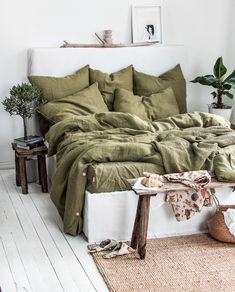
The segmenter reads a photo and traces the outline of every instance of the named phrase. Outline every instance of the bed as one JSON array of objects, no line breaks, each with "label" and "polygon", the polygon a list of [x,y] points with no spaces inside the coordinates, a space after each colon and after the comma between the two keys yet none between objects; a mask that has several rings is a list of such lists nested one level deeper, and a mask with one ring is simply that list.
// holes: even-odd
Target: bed
[{"label": "bed", "polygon": [[[101,241],[105,238],[130,239],[136,210],[137,198],[133,192],[125,188],[123,178],[117,186],[116,191],[108,191],[109,180],[104,178],[109,178],[111,182],[115,176],[121,177],[125,173],[127,178],[132,178],[136,171],[148,170],[154,172],[159,170],[154,163],[147,161],[140,161],[138,157],[124,163],[119,158],[114,161],[108,157],[103,163],[96,157],[81,174],[86,180],[84,202],[82,210],[77,210],[70,206],[67,213],[73,213],[73,222],[67,222],[67,227],[65,231],[73,235],[82,230],[87,237],[89,242]],[[29,51],[29,75],[48,76],[65,76],[88,64],[93,68],[109,73],[119,70],[131,64],[139,71],[156,76],[179,64],[187,77],[187,61],[184,46],[150,46],[152,47],[103,49],[85,48],[68,49],[50,48],[34,48]],[[213,212],[213,208],[206,208],[190,220],[178,223],[175,219],[170,206],[164,203],[164,193],[152,199],[151,205],[149,230],[148,237],[154,237],[201,232],[206,231],[206,221]],[[125,118],[134,128],[143,131],[149,130],[149,125],[131,116],[116,114],[110,119],[109,114],[97,114],[96,120],[71,118],[69,124],[60,123],[66,133],[72,126],[76,127],[90,127],[92,122],[102,128],[104,124],[109,127],[115,123],[120,124]],[[220,200],[225,203],[234,203],[234,197],[230,188],[217,190],[217,194]],[[51,157],[48,162],[49,179],[54,175],[56,163],[55,157]],[[194,114],[193,119],[198,126],[198,120],[207,120],[203,114]],[[60,141],[60,136],[53,135],[54,141]],[[61,197],[57,204],[57,208],[65,198]],[[77,196],[71,188],[71,196]],[[178,120],[172,120],[172,124],[176,124]],[[61,206],[61,216],[65,207]],[[81,218],[83,218],[83,222],[78,224]],[[68,145],[74,141],[68,140]],[[74,229],[74,224],[80,226]],[[58,133],[59,128],[53,132]],[[50,149],[51,154],[56,153]],[[99,181],[99,187],[96,186]]]}]

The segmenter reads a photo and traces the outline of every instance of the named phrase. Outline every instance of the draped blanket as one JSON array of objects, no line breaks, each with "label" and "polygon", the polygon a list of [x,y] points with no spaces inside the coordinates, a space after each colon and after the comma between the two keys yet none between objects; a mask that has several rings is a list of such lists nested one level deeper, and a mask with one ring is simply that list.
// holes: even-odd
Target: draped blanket
[{"label": "draped blanket", "polygon": [[53,125],[47,134],[46,138],[49,143],[49,155],[57,155],[57,169],[52,181],[51,197],[64,221],[64,232],[74,235],[82,231],[82,214],[87,177],[86,175],[88,166],[94,163],[116,162],[129,161],[154,163],[159,166],[160,174],[204,169],[215,172],[219,181],[235,181],[235,131],[230,129],[230,124],[221,117],[205,113],[182,114],[150,123],[142,120],[138,116],[122,113],[111,112],[79,117],[73,116]]}]

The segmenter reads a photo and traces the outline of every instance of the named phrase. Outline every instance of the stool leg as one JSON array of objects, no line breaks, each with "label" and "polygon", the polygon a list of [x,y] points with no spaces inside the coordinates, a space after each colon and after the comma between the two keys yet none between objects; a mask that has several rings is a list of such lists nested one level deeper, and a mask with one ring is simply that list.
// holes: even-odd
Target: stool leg
[{"label": "stool leg", "polygon": [[143,196],[142,201],[140,212],[139,234],[138,248],[138,252],[140,256],[140,259],[145,259],[146,253],[147,234],[148,229],[149,213],[150,200],[151,196]]},{"label": "stool leg", "polygon": [[138,245],[139,233],[140,217],[141,214],[140,213],[142,201],[142,196],[139,196],[138,203],[137,207],[135,220],[133,229],[131,241],[131,245],[130,246],[134,249],[136,249]]},{"label": "stool leg", "polygon": [[19,159],[15,151],[15,171],[16,181],[16,185],[19,186],[21,185],[20,179],[19,166]]},{"label": "stool leg", "polygon": [[46,163],[45,159],[45,155],[38,155],[38,161],[39,177],[39,181],[41,184],[42,192],[46,193],[47,191],[48,193],[47,176]]},{"label": "stool leg", "polygon": [[40,165],[38,157],[37,158],[38,162],[37,160],[38,164],[37,162],[38,167],[38,171],[39,183],[41,186],[41,177],[40,170],[41,172],[40,167]]},{"label": "stool leg", "polygon": [[24,194],[28,194],[28,185],[27,181],[26,166],[26,158],[24,157],[19,157],[19,167],[20,181],[22,189],[22,193]]}]

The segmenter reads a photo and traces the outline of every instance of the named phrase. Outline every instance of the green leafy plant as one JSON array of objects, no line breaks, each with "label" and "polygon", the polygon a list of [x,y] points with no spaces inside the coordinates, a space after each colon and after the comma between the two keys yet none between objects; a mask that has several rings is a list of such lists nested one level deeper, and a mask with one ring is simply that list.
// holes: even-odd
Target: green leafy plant
[{"label": "green leafy plant", "polygon": [[42,101],[42,97],[41,92],[38,88],[26,83],[22,83],[12,87],[10,90],[10,96],[5,98],[2,102],[3,105],[5,110],[11,115],[18,115],[22,117],[23,118],[24,132],[24,138],[27,139],[27,126],[26,119],[31,118],[35,111]]},{"label": "green leafy plant", "polygon": [[211,92],[212,96],[216,101],[211,105],[215,108],[227,108],[227,106],[223,104],[222,97],[225,96],[229,97],[231,99],[233,98],[233,94],[229,91],[233,88],[235,88],[235,70],[229,75],[225,78],[225,74],[227,73],[227,69],[223,63],[223,61],[222,57],[219,57],[216,61],[213,70],[213,74],[209,75],[199,76],[194,79],[195,80],[190,81],[194,83],[199,83],[203,85],[211,86],[216,89],[215,91]]}]

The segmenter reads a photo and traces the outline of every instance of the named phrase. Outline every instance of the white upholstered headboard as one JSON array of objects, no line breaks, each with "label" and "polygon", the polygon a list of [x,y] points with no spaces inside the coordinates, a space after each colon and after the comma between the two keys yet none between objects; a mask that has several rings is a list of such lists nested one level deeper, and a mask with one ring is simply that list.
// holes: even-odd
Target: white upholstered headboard
[{"label": "white upholstered headboard", "polygon": [[93,68],[102,70],[108,73],[114,72],[127,66],[133,64],[136,70],[144,72],[149,74],[158,75],[170,69],[179,63],[182,67],[184,74],[186,73],[186,65],[185,50],[183,46],[174,46],[152,45],[154,46],[140,47],[110,48],[34,48],[29,50],[29,71],[29,75],[65,76],[73,73],[81,67],[88,64]]}]

